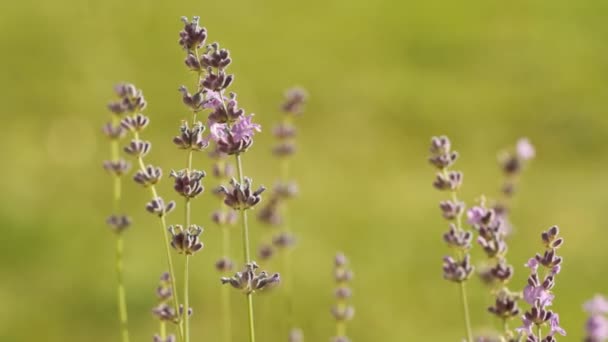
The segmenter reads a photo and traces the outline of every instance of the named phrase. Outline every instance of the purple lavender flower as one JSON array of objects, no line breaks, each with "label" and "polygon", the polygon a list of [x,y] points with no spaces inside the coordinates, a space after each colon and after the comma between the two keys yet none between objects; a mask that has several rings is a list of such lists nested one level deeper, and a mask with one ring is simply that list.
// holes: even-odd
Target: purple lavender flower
[{"label": "purple lavender flower", "polygon": [[[536,254],[534,258],[529,260],[525,265],[530,268],[531,273],[528,279],[528,283],[523,292],[523,298],[532,306],[529,310],[525,312],[522,318],[523,325],[517,330],[528,335],[528,340],[541,341],[541,336],[540,332],[543,327],[548,326],[549,330],[546,336],[542,341],[555,341],[555,334],[566,336],[566,331],[559,325],[559,315],[555,312],[548,309],[553,303],[555,296],[551,291],[555,285],[555,278],[559,272],[562,259],[556,255],[556,250],[563,244],[563,239],[558,236],[559,232],[558,226],[554,226],[541,234],[541,239],[546,249],[544,255]],[[538,271],[541,266],[548,272],[541,278]],[[538,339],[533,332],[534,325],[539,330]]]},{"label": "purple lavender flower", "polygon": [[257,273],[259,266],[254,262],[248,263],[242,272],[238,272],[232,277],[222,277],[221,280],[222,284],[229,284],[233,287],[242,291],[246,294],[250,294],[256,291],[265,289],[280,282],[280,275],[277,273],[270,275],[265,271]]},{"label": "purple lavender flower", "polygon": [[253,114],[248,116],[244,115],[240,116],[231,126],[227,123],[212,123],[210,126],[210,138],[216,142],[219,151],[228,154],[235,154],[244,152],[253,144],[253,137],[256,132],[261,132],[261,125],[252,122]]},{"label": "purple lavender flower", "polygon": [[487,215],[487,211],[484,207],[478,206],[476,206],[471,208],[467,211],[467,223],[471,225],[476,225],[482,223],[483,218]]}]

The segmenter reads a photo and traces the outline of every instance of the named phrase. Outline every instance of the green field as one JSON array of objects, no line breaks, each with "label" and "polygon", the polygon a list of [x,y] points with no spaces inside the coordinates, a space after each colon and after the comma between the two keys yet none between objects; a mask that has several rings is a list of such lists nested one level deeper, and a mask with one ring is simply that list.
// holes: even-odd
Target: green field
[{"label": "green field", "polygon": [[[109,116],[105,104],[113,97],[112,86],[119,81],[130,81],[143,89],[149,104],[147,112],[152,121],[146,134],[154,143],[149,160],[167,170],[183,167],[185,157],[170,142],[187,113],[176,90],[180,84],[192,85],[195,77],[183,68],[183,52],[177,43],[181,15],[199,15],[212,40],[231,50],[239,103],[265,127],[244,159],[246,173],[259,184],[273,185],[280,168],[269,152],[272,143],[271,126],[279,117],[283,90],[296,84],[307,88],[311,99],[300,121],[299,150],[291,169],[303,193],[291,206],[293,228],[301,239],[293,257],[296,268],[296,317],[310,342],[329,341],[335,327],[328,310],[332,303],[332,255],[339,250],[350,256],[356,275],[353,284],[357,314],[348,331],[353,341],[461,341],[463,334],[458,287],[441,279],[441,257],[448,251],[440,238],[446,227],[436,205],[445,196],[431,187],[435,171],[426,161],[430,135],[448,134],[462,157],[456,166],[466,174],[462,195],[470,205],[481,195],[496,196],[502,180],[495,156],[524,135],[537,146],[537,156],[523,176],[511,216],[516,230],[510,242],[510,261],[517,267],[512,287],[524,288],[527,273],[522,264],[539,249],[539,232],[557,223],[565,237],[563,270],[557,281],[555,306],[569,335],[559,341],[581,341],[585,317],[581,303],[598,292],[608,293],[608,261],[606,213],[608,206],[608,49],[607,2],[598,0],[489,2],[485,1],[345,1],[117,1],[21,0],[0,4],[0,102],[2,106],[1,167],[0,341],[118,341],[115,298],[114,241],[103,220],[111,210],[111,180],[100,166],[110,151],[99,129]],[[126,234],[126,281],[133,341],[150,341],[158,326],[151,312],[158,275],[164,270],[164,253],[156,219],[142,210],[148,194],[130,181],[125,187],[126,208],[136,223]],[[213,265],[219,254],[220,234],[207,219],[217,200],[207,193],[193,203],[195,221],[207,227],[202,236],[206,248],[192,259],[193,341],[220,341],[219,281]],[[286,341],[282,327],[280,292],[257,297],[256,313],[259,342]],[[476,332],[499,324],[485,310],[491,298],[476,278],[468,288]],[[244,341],[247,333],[243,297],[234,293],[235,341]],[[209,171],[210,161],[202,153],[193,160],[196,166]],[[175,197],[167,180],[159,187],[165,197]],[[254,238],[262,237],[266,228],[253,221]]]}]

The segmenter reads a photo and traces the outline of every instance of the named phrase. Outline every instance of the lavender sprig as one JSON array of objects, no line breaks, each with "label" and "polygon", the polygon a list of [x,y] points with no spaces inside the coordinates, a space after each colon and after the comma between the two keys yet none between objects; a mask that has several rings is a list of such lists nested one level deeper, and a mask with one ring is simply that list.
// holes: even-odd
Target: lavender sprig
[{"label": "lavender sprig", "polygon": [[[562,257],[557,255],[557,251],[562,245],[564,240],[559,235],[559,229],[556,225],[541,234],[542,242],[545,248],[544,254],[537,254],[533,257],[524,265],[530,269],[530,275],[528,278],[528,284],[523,291],[523,298],[532,307],[522,315],[523,325],[517,329],[520,333],[526,335],[528,342],[552,342],[557,341],[555,335],[557,334],[565,336],[566,332],[560,325],[558,314],[548,308],[553,304],[555,296],[551,291],[555,285],[556,276],[561,272]],[[549,330],[543,339],[543,327],[548,326]],[[539,274],[539,268],[544,271],[543,274]]]},{"label": "lavender sprig", "polygon": [[475,269],[471,264],[469,251],[471,247],[472,233],[462,228],[462,215],[465,209],[465,204],[457,198],[457,192],[462,184],[463,174],[458,171],[451,170],[451,166],[455,163],[458,157],[458,153],[451,150],[451,141],[445,136],[431,138],[431,142],[429,162],[436,167],[439,171],[433,184],[436,189],[451,192],[451,199],[439,203],[444,218],[450,221],[456,221],[450,223],[448,232],[444,234],[444,241],[451,247],[455,249],[455,256],[445,256],[443,260],[443,266],[444,278],[460,284],[465,329],[468,342],[473,342],[469,311],[465,284]]},{"label": "lavender sprig", "polygon": [[[111,103],[108,108],[113,112],[112,121],[103,126],[103,133],[110,139],[111,159],[103,162],[103,168],[112,175],[114,185],[113,188],[113,214],[107,219],[107,223],[116,234],[116,263],[117,285],[117,298],[121,337],[123,342],[129,342],[128,318],[126,297],[126,293],[124,285],[124,267],[123,263],[124,243],[122,233],[131,225],[131,220],[127,215],[119,214],[122,193],[121,188],[121,176],[127,173],[132,165],[120,157],[119,144],[119,140],[125,137],[125,130],[120,123],[124,112],[122,102],[118,102],[121,104]],[[128,89],[116,89],[119,97],[123,91],[136,92],[130,88]]]},{"label": "lavender sprig", "polygon": [[[162,170],[158,167],[151,165],[146,165],[143,158],[150,152],[151,146],[150,142],[141,139],[140,134],[149,123],[149,119],[141,113],[145,109],[146,105],[142,91],[137,89],[133,84],[122,84],[116,87],[120,100],[110,105],[116,112],[127,113],[132,114],[123,119],[121,123],[122,127],[130,131],[132,136],[132,141],[124,148],[124,152],[136,158],[139,169],[134,178],[134,181],[151,190],[152,199],[146,204],[146,210],[151,213],[159,217],[160,225],[164,241],[165,249],[169,271],[169,277],[171,286],[174,290],[176,286],[175,273],[171,253],[166,221],[166,215],[175,208],[175,202],[171,201],[167,203],[159,196],[156,187],[162,176]],[[173,308],[174,312],[179,312],[179,301],[177,291],[172,295]],[[182,320],[178,318],[175,322],[178,326],[178,335],[183,341],[183,327]]]},{"label": "lavender sprig", "polygon": [[352,296],[352,291],[349,285],[353,277],[353,273],[348,266],[348,261],[344,254],[338,252],[334,259],[334,277],[336,284],[334,295],[337,301],[336,305],[332,307],[331,311],[332,315],[336,321],[336,336],[331,340],[334,342],[346,342],[350,341],[347,336],[346,329],[346,323],[354,318],[355,310],[353,306],[349,304],[349,301]]},{"label": "lavender sprig", "polygon": [[[260,200],[260,191],[252,191],[249,187],[251,181],[246,179],[243,172],[241,156],[252,146],[255,133],[261,131],[261,126],[253,121],[253,114],[245,115],[245,111],[239,107],[234,92],[225,97],[224,93],[234,79],[233,75],[227,73],[227,68],[232,61],[229,51],[223,48],[217,43],[208,44],[203,54],[199,56],[196,49],[203,47],[207,34],[206,29],[198,27],[198,17],[189,22],[186,18],[184,30],[180,34],[180,44],[188,53],[185,64],[191,69],[202,75],[199,85],[204,89],[192,95],[182,87],[183,102],[194,110],[211,109],[208,119],[209,133],[208,139],[214,142],[216,150],[222,153],[235,156],[237,167],[238,181],[233,182],[233,191],[224,191],[226,204],[240,211],[243,228],[243,253],[246,266],[252,263],[250,253],[249,230],[246,210],[256,205]],[[250,342],[255,342],[255,330],[252,292],[248,292],[246,296],[248,309],[249,337]]]},{"label": "lavender sprig", "polygon": [[586,302],[583,307],[589,316],[586,322],[585,329],[585,337],[584,342],[604,342],[608,340],[608,301],[603,295],[596,295],[594,298]]},{"label": "lavender sprig", "polygon": [[[192,169],[193,152],[200,151],[208,146],[209,142],[202,135],[206,127],[197,119],[197,115],[204,107],[205,96],[202,83],[206,73],[199,62],[202,57],[199,53],[199,49],[204,46],[207,36],[207,30],[199,25],[199,17],[193,17],[191,21],[186,17],[182,17],[183,27],[179,34],[179,44],[186,53],[185,63],[188,68],[196,73],[196,90],[195,94],[190,94],[185,86],[181,86],[179,90],[182,94],[182,101],[192,112],[190,126],[185,120],[180,127],[180,134],[173,139],[178,148],[187,150],[187,162],[186,167],[183,171],[171,173],[175,180],[175,190],[185,198],[185,228],[198,227],[191,224],[191,200],[200,194],[203,190],[201,179],[206,173]],[[190,254],[185,252],[184,295],[184,306],[189,308],[189,258]],[[190,326],[189,317],[185,316],[185,342],[190,342]]]}]

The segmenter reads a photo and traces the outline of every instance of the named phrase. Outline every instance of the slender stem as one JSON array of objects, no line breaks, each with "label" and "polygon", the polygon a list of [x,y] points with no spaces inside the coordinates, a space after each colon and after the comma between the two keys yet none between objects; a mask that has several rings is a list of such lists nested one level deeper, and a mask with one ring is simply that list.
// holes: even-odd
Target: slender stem
[{"label": "slender stem", "polygon": [[346,325],[344,321],[337,321],[336,326],[336,337],[345,337],[346,335]]},{"label": "slender stem", "polygon": [[185,333],[185,342],[189,342],[190,340],[189,331],[190,333],[189,320],[189,313],[188,315],[189,307],[189,255],[185,255],[184,283],[184,311],[183,316],[184,314],[185,329],[184,327]]},{"label": "slender stem", "polygon": [[467,341],[469,342],[473,342],[473,336],[471,326],[470,317],[467,298],[466,289],[466,283],[464,282],[460,282],[460,286],[463,308],[463,312],[467,337]]},{"label": "slender stem", "polygon": [[[251,262],[250,254],[248,225],[247,214],[246,210],[242,207],[240,210],[242,225],[243,247],[243,251],[244,257],[246,264]],[[248,311],[249,333],[249,342],[255,342],[254,314],[253,307],[253,297],[251,292],[247,294]],[[237,152],[236,156],[236,160],[237,168],[240,184],[244,184],[244,178],[241,157]]]},{"label": "slender stem", "polygon": [[166,325],[165,321],[160,321],[160,336],[163,341],[165,340],[167,336],[166,335]]},{"label": "slender stem", "polygon": [[[124,270],[123,257],[124,243],[122,235],[122,232],[117,232],[116,249],[116,263],[117,285],[117,296],[121,337],[123,342],[129,342],[128,317],[127,311],[126,294],[124,283]],[[113,184],[113,209],[116,214],[118,214],[121,200],[121,180],[120,176],[115,174]],[[116,162],[120,160],[119,143],[117,139],[113,139],[111,143],[111,157],[112,161]],[[115,127],[121,123],[117,116],[113,116],[112,122]]]},{"label": "slender stem", "polygon": [[[232,340],[231,327],[230,291],[231,291],[230,287],[225,286],[221,286],[222,317],[223,319],[223,342],[229,342]],[[230,236],[229,227],[223,224],[220,228],[222,232],[222,248],[223,252],[222,255],[227,257],[230,252]],[[224,205],[222,202],[222,211],[224,211]]]},{"label": "slender stem", "polygon": [[[167,265],[169,269],[171,287],[174,289],[172,299],[175,312],[178,316],[178,335],[183,342],[183,323],[179,315],[179,302],[176,284],[175,272],[171,252],[169,238],[167,232],[167,227],[165,215],[164,213],[160,218],[160,222],[161,232],[164,239],[165,250],[167,259]],[[158,200],[159,198],[155,185],[150,185],[149,188],[153,198],[153,200]],[[145,173],[146,168],[142,157],[140,155],[137,159],[141,171]],[[134,134],[134,139],[139,141],[139,136],[136,131]]]},{"label": "slender stem", "polygon": [[122,235],[118,232],[116,242],[116,268],[118,283],[117,293],[118,297],[118,304],[120,321],[122,341],[125,342],[129,342],[128,320],[127,313],[126,295],[125,291],[123,275],[123,255],[124,243]]},{"label": "slender stem", "polygon": [[542,341],[542,330],[540,325],[538,325],[538,341]]}]

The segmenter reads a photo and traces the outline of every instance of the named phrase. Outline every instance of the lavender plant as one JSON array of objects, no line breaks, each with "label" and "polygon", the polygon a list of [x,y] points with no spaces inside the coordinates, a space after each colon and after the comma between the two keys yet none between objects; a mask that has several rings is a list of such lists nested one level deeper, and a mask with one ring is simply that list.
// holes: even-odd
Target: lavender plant
[{"label": "lavender plant", "polygon": [[[104,169],[112,175],[113,181],[113,195],[112,206],[113,214],[107,218],[107,223],[116,235],[116,265],[117,287],[117,296],[121,338],[123,342],[129,342],[128,318],[125,285],[124,287],[124,271],[123,260],[124,240],[122,234],[131,225],[131,220],[126,214],[119,214],[121,208],[122,186],[122,181],[121,177],[129,171],[131,164],[125,160],[120,155],[120,141],[127,133],[120,123],[122,117],[128,109],[129,103],[116,102],[108,106],[112,114],[112,120],[103,126],[103,132],[109,138],[110,142],[111,159],[104,161],[103,165]],[[120,96],[122,89],[117,89],[118,96]],[[145,101],[140,105],[145,107]]]},{"label": "lavender plant", "polygon": [[[202,137],[206,127],[197,118],[199,112],[205,108],[205,95],[203,91],[203,79],[208,76],[200,63],[202,56],[199,51],[205,44],[207,33],[206,29],[199,27],[199,17],[194,17],[190,22],[186,17],[182,17],[184,28],[180,31],[178,43],[186,53],[185,62],[187,68],[196,74],[196,90],[194,94],[190,94],[186,86],[180,86],[179,90],[182,94],[182,100],[191,113],[190,124],[184,119],[180,128],[180,134],[172,140],[179,148],[187,151],[186,168],[180,171],[172,171],[171,176],[175,178],[175,189],[185,200],[185,209],[184,218],[185,228],[174,234],[174,242],[177,237],[183,236],[187,239],[197,240],[203,229],[199,226],[191,223],[191,200],[201,194],[204,188],[201,183],[202,178],[206,175],[204,171],[193,169],[193,152],[198,152],[209,146],[209,140]],[[184,288],[184,305],[189,309],[189,256],[197,251],[187,248],[178,250],[185,255]],[[185,316],[185,341],[190,342],[189,318]]]},{"label": "lavender plant", "polygon": [[435,188],[441,191],[449,191],[452,199],[442,201],[439,206],[444,218],[450,222],[448,232],[444,234],[444,240],[456,253],[452,256],[445,256],[443,260],[443,273],[445,279],[459,284],[462,302],[466,336],[468,342],[473,342],[472,332],[465,284],[475,270],[470,261],[470,251],[473,234],[469,231],[464,230],[462,226],[462,217],[466,204],[458,199],[457,192],[462,184],[463,176],[461,172],[452,170],[451,166],[458,160],[458,152],[452,151],[450,141],[447,136],[432,137],[431,142],[429,162],[436,167],[439,171],[433,184]]},{"label": "lavender plant", "polygon": [[[520,333],[526,336],[528,342],[553,342],[557,341],[555,335],[558,334],[565,336],[566,332],[560,325],[558,314],[548,308],[553,304],[555,296],[551,291],[555,285],[555,279],[561,270],[562,257],[557,255],[557,251],[562,245],[564,240],[559,235],[559,230],[557,226],[553,226],[541,234],[542,242],[545,248],[544,254],[537,254],[524,265],[530,269],[530,275],[528,278],[528,284],[523,291],[523,297],[526,302],[531,305],[530,309],[524,313],[522,319],[523,325],[517,329]],[[541,270],[543,274],[539,274],[539,268],[543,267]]]},{"label": "lavender plant", "polygon": [[222,277],[222,282],[229,283],[246,292],[249,329],[249,340],[255,342],[255,332],[253,302],[253,292],[264,288],[267,284],[280,281],[278,274],[269,277],[265,271],[256,275],[257,266],[251,258],[247,210],[252,208],[261,201],[261,193],[266,189],[262,187],[254,191],[251,187],[252,180],[244,176],[241,156],[252,146],[254,134],[261,131],[261,126],[253,122],[253,114],[245,115],[245,111],[238,107],[235,92],[226,96],[225,92],[234,80],[234,76],[227,73],[227,68],[232,62],[229,51],[220,47],[219,43],[208,44],[203,53],[199,54],[198,49],[204,46],[207,36],[207,30],[199,26],[199,18],[195,17],[190,21],[183,17],[184,28],[180,33],[179,43],[187,53],[185,63],[188,68],[199,75],[198,90],[192,94],[184,87],[180,88],[183,96],[183,102],[194,110],[210,109],[207,119],[210,133],[207,138],[214,142],[217,152],[235,156],[238,178],[231,181],[232,190],[222,186],[218,192],[224,194],[224,204],[240,212],[241,216],[245,270],[236,274],[233,278]]},{"label": "lavender plant", "polygon": [[608,340],[608,318],[605,316],[608,315],[608,301],[603,295],[596,295],[595,297],[585,303],[583,307],[589,316],[586,322],[585,329],[585,337],[584,342],[603,342]]},{"label": "lavender plant", "polygon": [[285,100],[281,107],[283,113],[281,121],[274,127],[273,134],[277,141],[276,145],[272,148],[273,155],[279,159],[280,171],[280,176],[274,187],[270,198],[257,215],[259,220],[274,229],[274,235],[268,241],[264,241],[258,250],[258,257],[265,261],[269,259],[275,254],[275,249],[280,252],[283,266],[282,271],[284,282],[283,290],[285,295],[285,310],[288,336],[301,336],[302,332],[293,326],[293,306],[290,249],[294,247],[296,240],[291,228],[288,206],[288,201],[296,196],[298,191],[297,183],[290,179],[290,162],[297,149],[295,139],[297,132],[294,122],[296,118],[302,115],[307,96],[306,92],[300,88],[291,88],[285,94]]},{"label": "lavender plant", "polygon": [[332,340],[332,342],[348,342],[351,340],[347,337],[346,326],[347,322],[353,319],[355,312],[354,307],[349,304],[349,300],[352,296],[352,291],[349,285],[353,277],[353,273],[348,267],[348,261],[345,255],[341,253],[337,253],[334,259],[334,277],[336,284],[334,295],[337,301],[336,305],[333,306],[331,312],[336,322],[336,335]]},{"label": "lavender plant", "polygon": [[[156,184],[162,179],[162,168],[151,165],[146,165],[143,158],[150,152],[151,146],[151,142],[141,139],[140,133],[148,126],[150,119],[141,113],[145,108],[146,104],[142,91],[137,89],[133,84],[122,84],[115,87],[120,100],[109,105],[111,108],[131,114],[122,119],[121,124],[123,128],[131,132],[132,136],[132,140],[123,150],[136,159],[139,169],[134,176],[134,181],[145,188],[149,188],[151,193],[152,198],[146,206],[146,210],[159,218],[160,226],[164,241],[167,264],[169,271],[170,284],[172,289],[176,288],[175,272],[171,253],[166,221],[166,215],[175,208],[175,202],[171,201],[166,203],[158,194]],[[172,298],[173,306],[173,310],[176,314],[173,321],[177,325],[178,337],[183,341],[184,334],[182,321],[179,308],[179,301],[177,292],[174,292]]]}]

